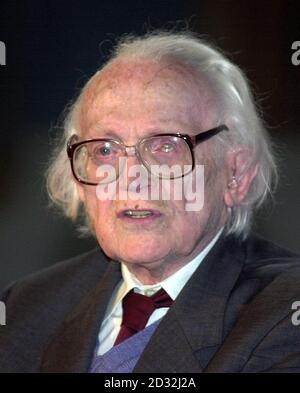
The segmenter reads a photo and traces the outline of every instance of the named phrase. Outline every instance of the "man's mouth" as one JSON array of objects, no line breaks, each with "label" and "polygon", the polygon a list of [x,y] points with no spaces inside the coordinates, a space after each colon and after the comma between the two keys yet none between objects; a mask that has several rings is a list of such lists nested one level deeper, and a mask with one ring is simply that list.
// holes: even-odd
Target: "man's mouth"
[{"label": "man's mouth", "polygon": [[127,209],[125,210],[119,211],[117,215],[118,218],[123,218],[138,219],[155,218],[161,216],[161,213],[157,210],[149,209]]},{"label": "man's mouth", "polygon": [[152,211],[148,210],[126,210],[124,213],[125,216],[135,218],[142,218],[151,216],[153,214]]}]

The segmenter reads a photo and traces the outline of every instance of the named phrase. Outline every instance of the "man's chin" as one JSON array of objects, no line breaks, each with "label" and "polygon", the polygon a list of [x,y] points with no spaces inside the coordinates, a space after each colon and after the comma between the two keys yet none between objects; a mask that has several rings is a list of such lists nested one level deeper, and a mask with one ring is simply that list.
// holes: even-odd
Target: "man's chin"
[{"label": "man's chin", "polygon": [[109,239],[101,239],[100,245],[106,255],[113,260],[122,261],[132,264],[149,263],[149,264],[164,260],[169,254],[172,248],[166,241],[167,239],[161,234],[157,235],[149,234],[143,235],[145,234],[137,235],[129,234],[126,236],[115,236],[114,242]]},{"label": "man's chin", "polygon": [[119,252],[116,259],[125,263],[129,265],[147,265],[149,266],[157,264],[164,260],[168,254],[167,250],[153,249],[135,246],[131,248],[126,247],[127,249]]}]

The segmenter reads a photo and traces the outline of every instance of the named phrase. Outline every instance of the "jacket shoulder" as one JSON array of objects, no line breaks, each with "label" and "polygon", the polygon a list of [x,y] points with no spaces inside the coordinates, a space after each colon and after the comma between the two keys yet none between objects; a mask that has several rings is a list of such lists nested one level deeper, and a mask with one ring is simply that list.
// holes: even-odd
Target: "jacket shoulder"
[{"label": "jacket shoulder", "polygon": [[5,290],[1,296],[9,309],[14,303],[41,304],[46,304],[49,299],[55,300],[62,296],[65,300],[68,296],[77,298],[76,294],[82,296],[89,291],[92,285],[96,283],[107,268],[109,259],[105,256],[99,248],[98,248],[85,253],[57,263],[52,266],[30,275],[20,280],[13,283]]},{"label": "jacket shoulder", "polygon": [[[284,318],[290,313],[293,302],[300,299],[300,256],[297,254],[283,248],[256,235],[252,235],[242,242],[243,268],[231,292],[228,305],[228,310],[235,310],[235,313],[227,313],[230,321],[229,326],[232,327],[236,320],[244,313],[251,315],[253,323],[258,319],[260,313],[265,319],[269,315],[273,318]],[[250,314],[248,310],[252,310]]]},{"label": "jacket shoulder", "polygon": [[16,371],[36,372],[40,365],[40,358],[45,347],[51,338],[60,327],[69,313],[94,289],[111,264],[101,250],[97,249],[62,262],[57,263],[53,266],[31,275],[17,282],[5,293],[6,315],[6,325],[0,331],[0,344],[2,356],[0,360],[0,370]]},{"label": "jacket shoulder", "polygon": [[281,276],[285,277],[287,281],[299,282],[300,266],[300,255],[284,248],[272,242],[268,241],[257,235],[254,234],[249,236],[245,243],[245,263],[243,273],[244,278],[251,279],[257,279],[266,284],[270,283]]},{"label": "jacket shoulder", "polygon": [[[226,337],[228,348],[228,354],[232,354],[230,347],[235,349],[234,357],[240,350],[241,364],[248,358],[244,371],[259,371],[270,368],[281,362],[285,355],[293,357],[294,353],[295,343],[299,341],[299,329],[292,324],[293,304],[300,299],[300,258],[297,254],[255,235],[251,235],[240,244],[243,263],[242,271],[231,292],[228,301],[224,321],[224,338]],[[299,367],[299,353],[297,356],[297,367]],[[224,360],[224,365],[230,359]],[[239,342],[240,348],[235,345]]]}]

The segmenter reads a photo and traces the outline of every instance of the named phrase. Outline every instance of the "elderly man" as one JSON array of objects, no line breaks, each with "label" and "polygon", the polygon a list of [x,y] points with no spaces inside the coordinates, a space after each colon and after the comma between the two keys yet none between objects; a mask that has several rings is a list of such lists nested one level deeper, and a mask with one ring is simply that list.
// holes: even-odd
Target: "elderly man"
[{"label": "elderly man", "polygon": [[293,323],[294,303],[300,300],[300,261],[299,257],[252,234],[250,228],[252,211],[265,200],[276,177],[276,167],[268,138],[255,107],[247,82],[241,70],[210,45],[188,33],[165,33],[157,32],[141,37],[129,37],[119,43],[110,59],[88,82],[71,108],[65,122],[64,132],[48,172],[48,188],[52,200],[60,205],[68,217],[85,216],[85,230],[97,237],[99,248],[88,253],[61,263],[12,285],[2,296],[7,308],[7,325],[0,328],[0,370],[11,372],[260,372],[300,371],[300,327]]}]

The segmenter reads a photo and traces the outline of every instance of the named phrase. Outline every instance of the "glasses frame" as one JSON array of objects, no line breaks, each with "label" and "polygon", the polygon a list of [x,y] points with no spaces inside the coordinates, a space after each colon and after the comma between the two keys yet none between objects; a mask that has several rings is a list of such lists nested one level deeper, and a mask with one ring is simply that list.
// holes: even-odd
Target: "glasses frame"
[{"label": "glasses frame", "polygon": [[[74,165],[74,154],[77,148],[84,144],[95,142],[99,142],[103,141],[116,143],[124,147],[124,151],[126,152],[126,156],[136,155],[143,165],[148,171],[151,175],[152,173],[147,164],[140,155],[139,150],[139,146],[146,140],[154,137],[165,136],[172,136],[180,138],[184,140],[187,144],[190,150],[192,158],[192,168],[190,172],[193,171],[195,164],[194,148],[199,144],[211,138],[219,133],[223,131],[229,131],[229,128],[224,124],[192,136],[187,134],[175,133],[164,133],[156,134],[152,136],[146,137],[139,140],[137,144],[132,146],[125,145],[123,142],[108,138],[101,138],[89,139],[81,141],[75,142],[79,139],[78,135],[74,134],[70,137],[67,143],[67,154],[71,164],[71,168],[73,176],[79,183],[87,185],[97,186],[99,183],[85,181],[81,179],[76,175]],[[128,154],[128,150],[133,150],[133,154]],[[181,177],[187,176],[184,173]]]}]

